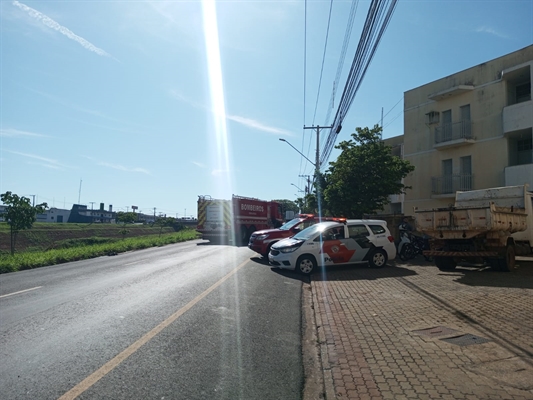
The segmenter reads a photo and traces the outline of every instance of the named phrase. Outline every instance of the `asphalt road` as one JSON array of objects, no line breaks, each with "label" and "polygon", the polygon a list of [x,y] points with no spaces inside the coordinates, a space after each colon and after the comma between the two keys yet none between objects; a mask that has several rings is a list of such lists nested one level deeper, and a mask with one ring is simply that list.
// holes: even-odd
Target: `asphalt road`
[{"label": "asphalt road", "polygon": [[302,283],[296,275],[279,273],[254,258],[254,253],[247,248],[207,245],[201,240],[16,273],[0,275],[0,398],[10,399],[301,399],[303,387],[301,301]]}]

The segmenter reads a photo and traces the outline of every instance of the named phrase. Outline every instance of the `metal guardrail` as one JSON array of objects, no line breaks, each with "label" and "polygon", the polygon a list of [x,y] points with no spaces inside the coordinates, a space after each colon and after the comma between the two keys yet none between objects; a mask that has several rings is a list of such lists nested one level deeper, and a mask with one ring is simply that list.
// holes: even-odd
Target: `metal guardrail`
[{"label": "metal guardrail", "polygon": [[435,127],[435,144],[437,144],[454,140],[465,139],[473,139],[472,130],[472,121],[468,120],[464,120],[456,123],[445,123]]},{"label": "metal guardrail", "polygon": [[473,189],[473,180],[474,176],[471,174],[454,174],[452,175],[446,175],[438,177],[432,177],[432,186],[431,193],[436,195],[443,194],[451,194],[457,191],[467,191]]}]

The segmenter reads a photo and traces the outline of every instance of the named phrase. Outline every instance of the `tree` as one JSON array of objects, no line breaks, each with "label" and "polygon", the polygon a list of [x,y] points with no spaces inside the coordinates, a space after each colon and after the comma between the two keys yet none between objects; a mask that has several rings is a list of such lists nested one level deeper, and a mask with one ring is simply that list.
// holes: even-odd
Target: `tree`
[{"label": "tree", "polygon": [[159,237],[161,236],[163,228],[166,227],[171,227],[175,224],[176,220],[176,219],[172,217],[168,217],[164,216],[166,217],[160,217],[156,219],[155,224],[156,225],[160,227]]},{"label": "tree", "polygon": [[330,166],[325,176],[324,198],[329,211],[338,216],[344,216],[350,218],[360,218],[364,215],[380,210],[388,203],[390,195],[405,193],[405,189],[411,189],[402,183],[402,179],[415,169],[408,161],[392,155],[390,146],[385,145],[380,136],[381,128],[377,124],[373,129],[365,128],[356,128],[356,132],[351,135],[353,139],[339,143],[336,148],[341,150],[341,153],[335,162],[330,162]]},{"label": "tree", "polygon": [[0,199],[6,207],[3,216],[10,227],[11,251],[11,255],[14,255],[17,236],[19,231],[33,228],[33,224],[36,220],[36,215],[43,213],[48,207],[47,203],[42,203],[35,206],[32,206],[28,197],[21,197],[9,191],[0,195]]},{"label": "tree", "polygon": [[281,208],[282,217],[285,218],[286,212],[289,211],[293,211],[294,213],[298,213],[299,208],[297,203],[293,201],[286,199],[278,199],[272,201],[277,202],[280,204]]},{"label": "tree", "polygon": [[120,222],[123,224],[122,228],[120,232],[123,236],[123,240],[125,237],[129,232],[130,231],[126,228],[126,224],[131,224],[137,221],[137,214],[133,212],[118,212],[116,217],[118,222]]}]

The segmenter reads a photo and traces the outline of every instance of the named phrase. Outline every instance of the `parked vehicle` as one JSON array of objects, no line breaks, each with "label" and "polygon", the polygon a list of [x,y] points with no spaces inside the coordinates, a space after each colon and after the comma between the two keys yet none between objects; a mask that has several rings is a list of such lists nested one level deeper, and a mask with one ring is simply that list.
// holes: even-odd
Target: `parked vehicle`
[{"label": "parked vehicle", "polygon": [[434,257],[436,266],[442,270],[454,270],[458,262],[464,261],[472,263],[486,263],[499,270],[508,271],[515,268],[515,255],[531,255],[533,251],[533,193],[529,192],[527,185],[522,185],[461,192],[456,192],[455,207],[430,210],[415,210],[415,222],[417,230],[431,236],[430,249],[423,254]]},{"label": "parked vehicle", "polygon": [[379,220],[349,220],[339,219],[339,222],[330,221],[317,223],[303,230],[290,238],[284,239],[272,245],[268,258],[271,265],[284,269],[295,270],[304,274],[310,274],[319,266],[367,263],[371,267],[377,268],[385,266],[387,261],[395,258],[396,250],[394,239],[390,234],[385,221]]},{"label": "parked vehicle", "polygon": [[430,250],[429,237],[426,235],[420,236],[416,234],[405,231],[400,231],[400,241],[398,245],[398,257],[403,261],[407,261],[416,258],[417,255],[423,255],[426,261],[433,261],[432,256],[424,255],[424,251]]},{"label": "parked vehicle", "polygon": [[[265,258],[268,258],[268,254],[272,245],[282,239],[294,236],[297,233],[306,228],[319,222],[320,221],[319,217],[312,214],[300,214],[278,228],[269,229],[265,229],[253,232],[249,240],[248,247],[252,250],[260,254]],[[332,221],[339,220],[338,218],[324,217],[321,221]]]},{"label": "parked vehicle", "polygon": [[199,196],[198,201],[198,216],[197,231],[201,233],[203,238],[212,241],[210,242],[231,243],[237,245],[248,243],[250,236],[254,231],[261,229],[266,229],[281,225],[282,217],[280,204],[273,201],[268,201],[233,195],[231,200],[226,200],[214,199],[209,196]]}]

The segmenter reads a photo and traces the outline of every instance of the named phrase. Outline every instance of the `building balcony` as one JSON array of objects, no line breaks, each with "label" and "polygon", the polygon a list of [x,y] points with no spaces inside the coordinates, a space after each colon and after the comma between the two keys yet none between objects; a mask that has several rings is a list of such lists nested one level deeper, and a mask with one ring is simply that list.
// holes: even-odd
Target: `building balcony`
[{"label": "building balcony", "polygon": [[472,134],[472,123],[470,120],[466,120],[455,123],[443,123],[435,128],[435,141],[434,148],[438,150],[470,144],[474,144],[475,140]]},{"label": "building balcony", "polygon": [[522,164],[524,165],[509,166],[504,169],[505,181],[505,186],[511,186],[529,184],[529,190],[533,190],[533,164]]},{"label": "building balcony", "polygon": [[473,189],[473,174],[454,174],[452,175],[447,175],[436,177],[431,177],[432,183],[431,190],[432,198],[440,198],[455,197],[455,191],[468,191]]},{"label": "building balcony", "polygon": [[447,99],[451,97],[456,96],[472,91],[475,87],[472,85],[458,85],[451,88],[446,89],[436,93],[430,94],[428,97],[430,100],[439,101]]},{"label": "building balcony", "polygon": [[525,129],[532,128],[533,126],[533,100],[523,102],[504,107],[503,112],[503,130],[504,134]]}]

